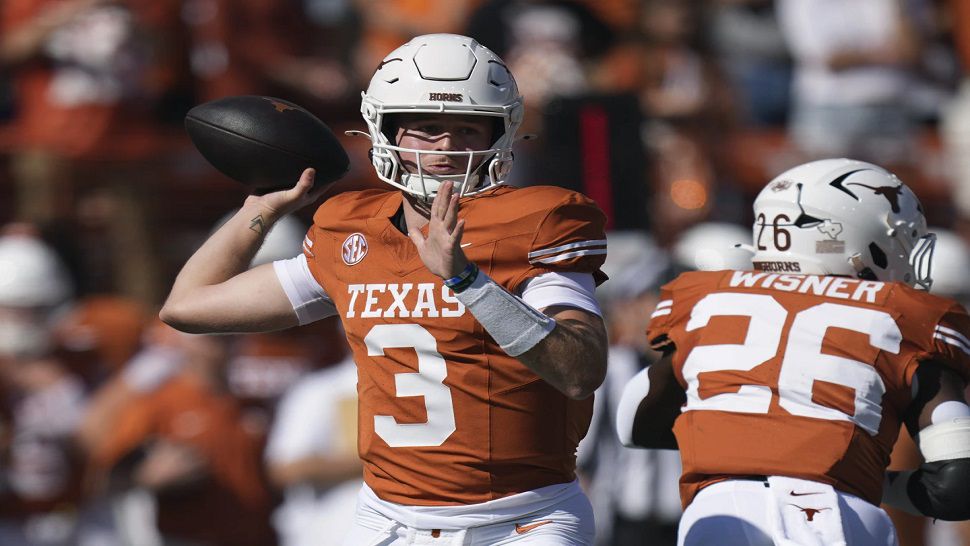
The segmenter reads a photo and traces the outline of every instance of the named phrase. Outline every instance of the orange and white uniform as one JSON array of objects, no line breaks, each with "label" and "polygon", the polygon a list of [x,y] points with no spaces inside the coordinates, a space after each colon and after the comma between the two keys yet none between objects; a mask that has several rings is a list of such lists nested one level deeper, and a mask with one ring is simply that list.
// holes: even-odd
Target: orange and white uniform
[{"label": "orange and white uniform", "polygon": [[[412,242],[391,221],[403,204],[400,191],[369,190],[341,194],[326,201],[318,210],[304,245],[309,271],[333,303],[341,319],[359,369],[359,447],[366,485],[383,501],[414,506],[438,506],[478,504],[575,479],[575,448],[589,426],[593,400],[570,400],[500,348],[437,276],[425,268]],[[508,291],[519,294],[528,280],[548,272],[597,274],[605,258],[604,217],[591,201],[578,194],[553,187],[514,188],[502,186],[462,201],[459,215],[466,223],[462,246],[468,258]]]},{"label": "orange and white uniform", "polygon": [[647,331],[654,348],[674,348],[673,372],[687,393],[687,401],[674,427],[685,470],[681,482],[682,501],[686,507],[704,486],[733,477],[782,475],[832,485],[835,489],[878,505],[881,500],[883,477],[902,419],[914,395],[913,377],[921,361],[932,360],[946,366],[965,378],[970,377],[970,317],[958,303],[904,285],[831,276],[793,275],[745,271],[687,272],[663,288],[660,301]]}]

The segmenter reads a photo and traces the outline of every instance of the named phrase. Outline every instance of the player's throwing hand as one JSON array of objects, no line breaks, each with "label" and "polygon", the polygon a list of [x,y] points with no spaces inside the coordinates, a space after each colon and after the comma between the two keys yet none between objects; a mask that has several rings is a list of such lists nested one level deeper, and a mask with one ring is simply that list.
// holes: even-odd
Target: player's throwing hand
[{"label": "player's throwing hand", "polygon": [[263,195],[252,195],[247,198],[244,206],[256,205],[278,218],[302,208],[316,201],[331,186],[325,186],[314,189],[315,169],[309,168],[304,170],[300,178],[292,188],[277,191]]}]

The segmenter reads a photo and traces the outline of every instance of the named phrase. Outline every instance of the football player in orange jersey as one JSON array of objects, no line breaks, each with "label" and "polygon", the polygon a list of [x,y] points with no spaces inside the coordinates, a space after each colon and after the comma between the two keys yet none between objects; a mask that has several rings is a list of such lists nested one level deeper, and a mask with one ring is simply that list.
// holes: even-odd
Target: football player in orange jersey
[{"label": "football player in orange jersey", "polygon": [[294,189],[248,198],[240,211],[212,236],[184,266],[160,314],[164,321],[190,332],[254,331],[284,328],[339,314],[358,368],[359,449],[365,479],[349,544],[461,543],[465,544],[524,543],[566,545],[591,543],[594,535],[591,506],[575,480],[575,449],[590,424],[593,392],[606,374],[606,334],[593,292],[606,254],[605,216],[584,196],[555,187],[512,188],[503,184],[512,165],[512,147],[524,108],[514,80],[502,60],[469,37],[439,34],[417,37],[388,55],[378,68],[361,102],[378,178],[396,188],[347,192],[328,198],[317,210],[300,256],[244,271],[268,228],[279,217],[313,202],[321,193],[311,192],[313,170],[306,170]]},{"label": "football player in orange jersey", "polygon": [[[805,163],[776,177],[762,191],[754,202],[753,271],[687,272],[664,287],[646,334],[653,345],[667,355],[627,385],[617,419],[621,441],[632,446],[680,448],[683,467],[681,494],[685,509],[677,541],[683,545],[841,544],[897,545],[896,534],[879,501],[913,513],[944,519],[969,519],[970,511],[970,410],[962,394],[970,371],[970,318],[960,303],[925,292],[931,285],[929,266],[934,244],[917,198],[898,178],[876,165],[840,158]],[[909,428],[927,462],[914,472],[885,472],[901,423]]]}]

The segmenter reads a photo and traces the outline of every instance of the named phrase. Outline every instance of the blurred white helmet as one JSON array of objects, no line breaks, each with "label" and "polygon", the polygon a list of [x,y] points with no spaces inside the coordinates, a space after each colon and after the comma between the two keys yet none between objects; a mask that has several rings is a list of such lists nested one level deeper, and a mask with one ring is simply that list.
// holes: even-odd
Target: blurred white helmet
[{"label": "blurred white helmet", "polygon": [[21,360],[41,357],[51,351],[53,335],[50,320],[57,307],[68,302],[73,292],[70,278],[65,267],[54,251],[41,241],[31,236],[13,235],[0,237],[0,357]]},{"label": "blurred white helmet", "polygon": [[17,307],[53,307],[65,302],[71,297],[73,290],[71,280],[61,260],[53,250],[40,240],[30,236],[13,235],[0,237],[0,306]]},{"label": "blurred white helmet", "polygon": [[810,162],[791,169],[774,178],[759,194],[754,203],[754,269],[763,271],[842,275],[881,281],[897,281],[928,289],[932,282],[930,270],[935,237],[928,233],[922,208],[915,194],[894,175],[874,164],[846,159],[828,159]]},{"label": "blurred white helmet", "polygon": [[654,242],[647,234],[637,231],[615,231],[607,234],[609,250],[602,271],[610,278],[596,289],[597,298],[604,302],[632,300],[657,287],[666,280],[670,262],[667,253]]},{"label": "blurred white helmet", "polygon": [[970,250],[965,240],[955,233],[944,229],[932,229],[936,237],[936,243],[932,257],[932,292],[939,295],[953,298],[970,295]]},{"label": "blurred white helmet", "polygon": [[[482,191],[493,185],[503,183],[512,168],[512,150],[515,134],[523,119],[523,103],[515,81],[505,64],[497,55],[471,38],[450,34],[432,34],[416,37],[387,55],[376,70],[366,92],[362,93],[361,111],[372,143],[372,162],[380,180],[425,200],[431,200],[442,182],[452,180],[458,193],[466,195]],[[468,171],[459,175],[435,176],[425,173],[409,173],[402,165],[399,152],[419,155],[426,152],[394,146],[393,123],[387,123],[387,116],[402,113],[446,113],[488,116],[496,119],[497,134],[491,149],[472,151],[434,151],[436,155],[462,155],[468,158]]]},{"label": "blurred white helmet", "polygon": [[752,253],[750,249],[751,234],[747,229],[735,224],[719,222],[706,222],[692,226],[680,235],[673,247],[673,255],[678,266],[684,269],[706,271],[729,270],[752,270]]}]

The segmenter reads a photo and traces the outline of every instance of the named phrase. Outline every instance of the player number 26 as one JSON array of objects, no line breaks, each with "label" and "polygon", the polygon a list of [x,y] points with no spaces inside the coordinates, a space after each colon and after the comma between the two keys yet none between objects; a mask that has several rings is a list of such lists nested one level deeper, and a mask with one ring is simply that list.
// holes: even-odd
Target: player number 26
[{"label": "player number 26", "polygon": [[[872,435],[877,434],[881,420],[881,402],[886,387],[873,365],[844,357],[822,353],[823,338],[830,327],[841,328],[868,335],[868,342],[876,348],[896,355],[900,350],[901,332],[891,316],[881,310],[830,303],[822,303],[799,312],[793,317],[784,349],[777,385],[780,407],[792,415],[822,419],[850,421]],[[717,293],[706,296],[695,305],[686,329],[692,331],[706,327],[713,316],[745,316],[751,319],[743,343],[699,346],[690,351],[683,367],[683,375],[687,385],[687,402],[685,410],[714,410],[747,413],[768,413],[773,391],[769,385],[743,385],[735,392],[718,394],[701,399],[699,392],[702,373],[710,372],[749,371],[777,356],[789,313],[773,296],[741,293]],[[854,392],[854,412],[850,414],[812,401],[816,380],[851,388]]]}]

